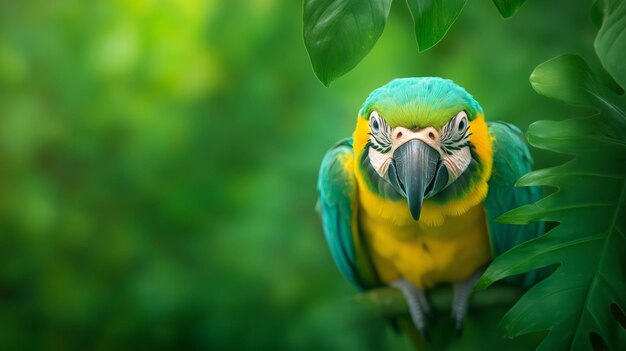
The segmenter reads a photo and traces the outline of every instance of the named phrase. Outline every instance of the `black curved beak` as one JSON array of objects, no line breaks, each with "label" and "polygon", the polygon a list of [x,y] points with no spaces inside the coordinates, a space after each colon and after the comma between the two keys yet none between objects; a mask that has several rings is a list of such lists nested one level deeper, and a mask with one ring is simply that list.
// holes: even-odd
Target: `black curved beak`
[{"label": "black curved beak", "polygon": [[410,140],[397,148],[394,153],[392,165],[389,170],[389,180],[395,190],[407,199],[410,212],[415,221],[419,219],[421,212],[423,200],[437,193],[447,185],[448,175],[446,167],[441,163],[439,153],[422,141],[416,140]]}]

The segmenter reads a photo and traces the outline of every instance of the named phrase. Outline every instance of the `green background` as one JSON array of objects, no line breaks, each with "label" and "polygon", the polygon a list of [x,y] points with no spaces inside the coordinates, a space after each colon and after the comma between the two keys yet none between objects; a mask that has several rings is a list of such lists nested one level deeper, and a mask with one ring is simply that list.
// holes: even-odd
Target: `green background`
[{"label": "green background", "polygon": [[[442,43],[418,55],[411,18],[403,1],[395,1],[384,34],[371,53],[355,69],[326,88],[314,77],[302,39],[302,2],[294,0],[186,1],[2,1],[0,5],[0,349],[134,349],[138,348],[219,349],[360,349],[377,346],[379,337],[396,349],[409,347],[381,323],[364,323],[359,312],[343,303],[354,291],[338,272],[325,245],[315,205],[317,169],[324,153],[336,140],[351,134],[359,107],[370,91],[399,76],[438,76],[450,78],[468,90],[481,103],[488,119],[510,121],[524,130],[536,119],[564,119],[580,113],[534,93],[527,78],[537,64],[564,52],[577,53],[598,67],[592,45],[596,32],[590,17],[591,1],[528,1],[513,18],[504,21],[490,0],[470,0]],[[499,311],[475,311],[457,348],[472,349],[471,339],[481,340],[487,321],[498,322]],[[554,165],[558,157],[534,150],[537,168]]]}]

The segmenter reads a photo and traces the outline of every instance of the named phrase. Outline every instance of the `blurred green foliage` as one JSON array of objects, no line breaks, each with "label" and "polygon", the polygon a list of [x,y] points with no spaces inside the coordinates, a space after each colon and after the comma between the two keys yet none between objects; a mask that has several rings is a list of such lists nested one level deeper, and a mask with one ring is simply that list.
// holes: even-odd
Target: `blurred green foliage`
[{"label": "blurred green foliage", "polygon": [[[589,16],[590,1],[528,1],[512,19],[504,20],[490,1],[470,1],[443,41],[426,53],[418,54],[409,14],[403,1],[394,2],[387,27],[377,45],[358,67],[325,89],[313,75],[302,40],[302,3],[293,0],[189,1],[0,1],[0,322],[0,349],[273,349],[373,349],[385,340],[398,349],[408,345],[379,324],[359,325],[359,311],[343,308],[341,301],[354,293],[332,264],[314,208],[317,168],[324,152],[337,140],[351,133],[359,106],[370,91],[394,78],[406,76],[440,76],[450,78],[469,90],[482,105],[488,118],[514,122],[523,129],[536,119],[560,119],[579,112],[533,93],[527,78],[537,64],[566,51],[578,54],[597,67],[592,44],[596,32]],[[475,310],[464,337],[478,336],[487,315]],[[546,153],[535,153],[538,168],[560,161]]]}]

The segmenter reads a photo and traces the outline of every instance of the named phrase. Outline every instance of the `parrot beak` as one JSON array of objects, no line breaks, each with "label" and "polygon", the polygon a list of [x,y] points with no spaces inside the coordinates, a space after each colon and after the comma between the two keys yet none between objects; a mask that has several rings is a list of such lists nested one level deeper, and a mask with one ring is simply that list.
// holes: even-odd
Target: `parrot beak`
[{"label": "parrot beak", "polygon": [[448,177],[448,173],[446,168],[441,162],[439,153],[434,149],[422,141],[413,139],[408,141],[397,148],[393,154],[393,161],[388,174],[390,182],[395,189],[399,193],[407,199],[410,212],[413,218],[417,221],[419,219],[424,199],[433,196],[441,190],[447,185]]}]

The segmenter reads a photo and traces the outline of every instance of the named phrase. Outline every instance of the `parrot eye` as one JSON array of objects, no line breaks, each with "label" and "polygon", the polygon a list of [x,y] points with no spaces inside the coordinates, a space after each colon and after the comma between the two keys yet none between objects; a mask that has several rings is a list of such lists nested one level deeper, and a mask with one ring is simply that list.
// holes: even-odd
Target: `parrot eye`
[{"label": "parrot eye", "polygon": [[392,141],[391,140],[391,132],[389,127],[384,120],[380,117],[376,111],[373,111],[370,116],[369,121],[371,140],[370,138],[371,144],[374,150],[384,153],[388,152],[391,148]]},{"label": "parrot eye", "polygon": [[374,119],[372,123],[372,128],[374,131],[378,131],[379,129],[379,125],[378,121]]},{"label": "parrot eye", "polygon": [[458,122],[457,127],[458,132],[463,133],[466,129],[468,127],[467,114],[463,111],[461,111],[456,117]]},{"label": "parrot eye", "polygon": [[457,150],[469,145],[469,136],[472,133],[468,133],[469,125],[467,114],[465,111],[460,111],[457,115],[450,120],[442,129],[441,134],[440,132],[441,147],[444,153],[450,155]]},{"label": "parrot eye", "polygon": [[380,118],[376,112],[373,112],[371,116],[370,117],[370,127],[372,131],[376,133],[379,132],[380,128],[380,123],[379,118]]}]

